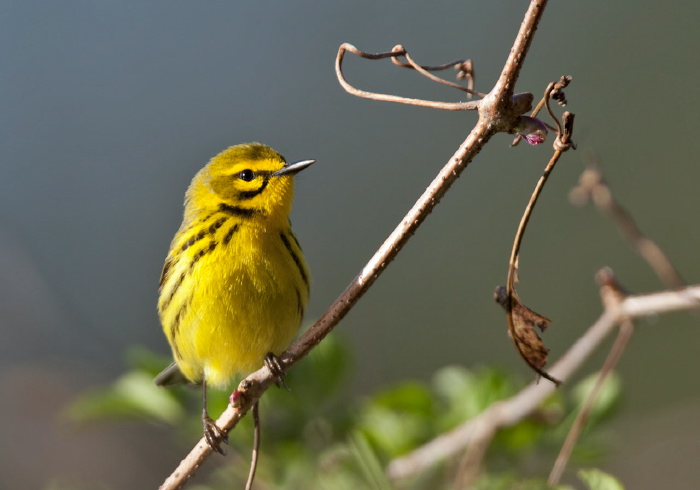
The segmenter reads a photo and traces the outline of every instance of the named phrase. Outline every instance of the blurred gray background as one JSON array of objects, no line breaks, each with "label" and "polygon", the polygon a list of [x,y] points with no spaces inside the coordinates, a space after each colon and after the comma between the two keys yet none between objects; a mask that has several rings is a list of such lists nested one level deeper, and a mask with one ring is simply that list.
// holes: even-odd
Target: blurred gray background
[{"label": "blurred gray background", "polygon": [[[0,120],[2,176],[0,180],[0,481],[0,488],[48,488],[53,482],[87,488],[154,488],[183,455],[162,448],[168,437],[154,428],[129,425],[78,431],[61,417],[66,404],[86,388],[109,383],[124,371],[127,347],[141,344],[164,354],[169,353],[155,311],[158,278],[170,240],[180,222],[184,190],[195,172],[219,151],[232,144],[257,140],[270,145],[290,159],[315,158],[319,163],[299,177],[292,219],[313,271],[314,285],[306,319],[315,320],[367,261],[466,136],[477,114],[446,112],[358,99],[342,91],[332,69],[338,46],[347,41],[368,52],[387,51],[400,42],[420,64],[436,64],[467,56],[475,61],[478,90],[489,91],[501,70],[526,8],[526,1],[230,2],[4,1],[0,3]],[[528,305],[554,319],[544,338],[555,360],[602,311],[593,275],[600,266],[611,266],[628,288],[641,293],[662,287],[646,265],[626,246],[612,223],[590,208],[572,208],[566,197],[583,168],[583,149],[599,152],[608,182],[645,232],[658,241],[690,283],[699,281],[697,167],[699,6],[691,2],[550,2],[516,88],[540,96],[548,82],[572,74],[568,109],[576,114],[576,151],[564,155],[541,199],[521,254],[520,295]],[[356,368],[351,391],[359,396],[403,378],[427,379],[440,366],[499,364],[529,380],[531,376],[507,337],[503,311],[492,301],[493,288],[504,283],[511,243],[521,212],[551,152],[551,146],[509,148],[511,136],[497,135],[469,167],[391,266],[337,329],[353,345]],[[625,392],[621,415],[607,428],[612,455],[600,466],[618,476],[630,489],[691,488],[700,478],[700,383],[698,377],[699,320],[685,313],[642,321],[620,366]],[[460,101],[462,95],[390,64],[347,58],[347,79],[365,89],[439,100]],[[601,352],[585,371],[596,370],[605,354]]]}]

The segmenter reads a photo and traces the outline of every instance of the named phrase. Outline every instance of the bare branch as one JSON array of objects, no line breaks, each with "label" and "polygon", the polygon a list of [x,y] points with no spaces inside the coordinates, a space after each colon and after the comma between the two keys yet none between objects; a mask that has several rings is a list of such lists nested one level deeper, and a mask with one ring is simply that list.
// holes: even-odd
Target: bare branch
[{"label": "bare branch", "polygon": [[[393,479],[400,479],[421,473],[437,462],[456,455],[474,441],[476,432],[482,423],[497,428],[510,427],[520,422],[537,409],[539,404],[557,388],[552,384],[534,381],[516,395],[492,405],[478,416],[458,427],[436,438],[414,451],[391,462],[387,470],[388,476]],[[620,303],[618,309],[606,308],[604,312],[552,367],[550,371],[556,378],[566,382],[583,364],[620,322],[674,311],[689,310],[697,307],[697,303],[700,299],[700,285],[694,285],[678,291],[664,291],[642,295],[628,297]]]},{"label": "bare branch", "polygon": [[[407,63],[400,62],[396,57],[392,58],[392,62],[397,65],[402,67],[414,69],[418,72],[430,79],[437,82],[465,92],[470,96],[484,97],[486,95],[473,90],[474,74],[472,60],[458,60],[445,64],[437,66],[422,66],[415,63],[403,46],[398,45],[393,48],[393,52],[401,51],[403,55],[406,59]],[[442,70],[452,67],[460,71],[457,76],[458,79],[465,78],[469,81],[470,87],[464,87],[460,85],[443,79],[428,72]]]},{"label": "bare branch", "polygon": [[463,489],[471,488],[478,477],[485,457],[488,449],[497,431],[497,427],[483,423],[475,428],[471,443],[467,448],[460,464],[454,487],[458,489]]},{"label": "bare branch", "polygon": [[[459,111],[462,110],[474,110],[478,109],[479,102],[477,101],[450,103],[403,97],[389,94],[383,94],[365,91],[354,87],[347,82],[342,71],[342,63],[346,50],[362,58],[373,59],[394,58],[398,56],[404,56],[409,62],[409,66],[415,69],[431,79],[439,81],[448,85],[457,87],[462,90],[466,90],[465,88],[438,78],[427,72],[425,68],[419,66],[412,62],[404,48],[400,46],[396,46],[392,51],[383,53],[373,54],[364,52],[349,43],[345,43],[340,46],[336,60],[336,74],[340,84],[349,93],[359,97],[382,101],[392,102],[438,109]],[[402,66],[406,65],[398,63]]]},{"label": "bare branch", "polygon": [[251,490],[256,473],[259,455],[261,436],[260,438],[261,427],[260,429],[259,408],[259,402],[256,402],[253,406],[252,413],[254,424],[254,439],[253,448],[248,479],[244,490]]},{"label": "bare branch", "polygon": [[570,192],[570,201],[574,204],[580,206],[592,201],[601,213],[607,214],[615,221],[621,233],[629,242],[631,246],[649,265],[663,284],[673,289],[682,287],[686,284],[680,274],[657,244],[643,234],[631,216],[615,199],[609,187],[602,176],[600,159],[590,152],[587,156],[587,167],[580,177],[578,186]]},{"label": "bare branch", "polygon": [[[480,119],[475,128],[399,224],[359,274],[347,287],[328,309],[325,314],[284,353],[280,357],[280,364],[285,372],[302,358],[329,333],[368,289],[398,253],[449,188],[495,132],[485,121]],[[215,424],[226,433],[231,430],[273,382],[273,378],[267,367],[263,367],[243,380],[236,391],[237,395],[236,407],[230,405]],[[164,490],[180,488],[194,473],[211,451],[208,445],[202,440],[191,452],[160,488]]]},{"label": "bare branch", "polygon": [[[600,371],[593,388],[588,395],[571,428],[556,460],[548,480],[550,487],[558,484],[569,460],[572,452],[590,416],[593,406],[604,383],[608,376],[615,368],[622,356],[634,331],[634,323],[628,319],[622,319],[617,337]],[[627,294],[611,270],[606,268],[598,272],[596,277],[600,285],[601,300],[605,308],[611,310],[619,309]]]},{"label": "bare branch", "polygon": [[525,58],[522,54],[527,53],[532,42],[536,30],[545,8],[547,4],[547,0],[532,0],[530,3],[520,28],[498,81],[489,95],[496,97],[496,107],[501,108],[510,104],[510,98],[513,96],[515,83],[519,77]]},{"label": "bare branch", "polygon": [[[532,35],[541,17],[546,1],[533,0],[506,63],[505,73],[510,73],[509,83],[497,85],[482,101],[464,103],[460,110],[478,108],[480,117],[476,125],[454,154],[399,224],[358,275],[346,288],[316,323],[280,357],[281,368],[286,371],[302,358],[330,332],[369,288],[399,252],[462,172],[494,134],[500,131],[510,131],[520,116],[531,108],[532,95],[528,93],[512,95],[520,67],[525,59]],[[243,380],[231,397],[232,402],[215,424],[228,433],[251,408],[273,382],[273,376],[267,367],[263,367]],[[211,453],[211,448],[202,439],[161,486],[162,490],[181,488]],[[358,91],[345,82],[340,71],[340,63],[345,49],[359,51],[350,45],[342,45],[336,61],[336,69],[340,82],[347,90],[368,94],[377,100],[376,95]],[[382,53],[374,56],[378,58],[393,57],[396,53]],[[400,97],[387,96],[378,100],[402,101]],[[425,101],[410,99],[423,106]]]},{"label": "bare branch", "polygon": [[594,387],[588,395],[569,432],[560,452],[556,460],[548,480],[548,485],[553,486],[558,484],[580,435],[589,419],[593,406],[609,374],[613,371],[623,354],[634,331],[634,325],[630,320],[626,320],[621,323],[617,338],[596,380]]}]

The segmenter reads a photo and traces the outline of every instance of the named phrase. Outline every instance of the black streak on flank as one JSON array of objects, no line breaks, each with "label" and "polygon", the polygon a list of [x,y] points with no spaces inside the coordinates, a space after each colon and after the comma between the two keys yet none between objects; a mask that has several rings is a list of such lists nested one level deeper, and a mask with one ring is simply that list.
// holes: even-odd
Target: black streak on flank
[{"label": "black streak on flank", "polygon": [[236,206],[229,205],[225,203],[220,203],[219,207],[220,211],[221,211],[233,216],[243,218],[251,218],[260,211],[250,208],[244,208]]},{"label": "black streak on flank", "polygon": [[299,316],[303,318],[304,312],[304,308],[301,297],[301,294],[298,289],[295,289],[296,294],[297,298],[297,304]]},{"label": "black streak on flank", "polygon": [[166,280],[169,274],[169,272],[173,262],[173,258],[169,256],[168,257],[165,262],[162,270],[159,282],[159,292],[162,292],[163,287]]},{"label": "black streak on flank", "polygon": [[285,247],[291,256],[296,265],[299,272],[303,280],[306,285],[307,289],[309,288],[309,281],[305,271],[297,254],[295,253],[289,240],[283,232],[280,233],[280,237]]},{"label": "black streak on flank", "polygon": [[174,355],[177,361],[178,360],[182,360],[182,356],[176,342],[173,342],[172,345]]},{"label": "black streak on flank", "polygon": [[223,245],[228,245],[232,237],[239,227],[239,224],[235,224],[230,228],[226,234],[223,239]]},{"label": "black streak on flank", "polygon": [[205,255],[215,249],[217,245],[217,241],[212,241],[209,245],[196,253],[193,257],[189,267],[188,272],[192,272],[193,269],[197,262]]},{"label": "black streak on flank", "polygon": [[182,319],[186,312],[189,302],[190,301],[185,301],[181,306],[173,320],[171,327],[171,337],[173,340],[173,345],[177,345],[176,338],[179,332],[179,326]]},{"label": "black streak on flank", "polygon": [[223,224],[228,218],[224,217],[222,217],[210,226],[208,230],[210,234],[214,234]]},{"label": "black streak on flank", "polygon": [[[302,248],[296,236],[293,232],[290,231],[290,234],[292,238],[296,244],[300,251]],[[291,227],[291,221],[290,223],[290,229]]]},{"label": "black streak on flank", "polygon": [[184,243],[181,248],[181,251],[184,251],[206,236],[215,233],[223,224],[229,218],[225,217],[221,217],[215,222],[207,228],[202,230],[193,236]]},{"label": "black streak on flank", "polygon": [[173,286],[168,299],[164,302],[160,308],[160,312],[163,313],[166,311],[172,300],[174,296],[184,280],[185,276],[184,271],[177,280]]},{"label": "black streak on flank", "polygon": [[191,272],[198,261],[206,254],[214,250],[217,245],[217,241],[212,241],[209,245],[196,253],[193,257],[189,267],[188,271],[182,273],[178,278],[176,282],[173,286],[169,296],[167,300],[163,302],[162,306],[159,307],[159,311],[163,313],[167,310],[174,297],[185,278],[186,274]]}]

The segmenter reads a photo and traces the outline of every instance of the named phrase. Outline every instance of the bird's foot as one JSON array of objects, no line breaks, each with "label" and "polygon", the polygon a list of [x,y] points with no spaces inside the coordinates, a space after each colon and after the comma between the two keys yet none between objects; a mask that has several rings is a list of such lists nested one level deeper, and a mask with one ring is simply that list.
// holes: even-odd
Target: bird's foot
[{"label": "bird's foot", "polygon": [[270,370],[273,375],[275,379],[275,383],[277,387],[283,387],[289,391],[292,391],[287,385],[284,380],[284,376],[285,374],[283,370],[279,359],[276,355],[270,352],[264,357],[264,363],[266,367]]},{"label": "bird's foot", "polygon": [[205,440],[212,450],[218,452],[219,454],[226,455],[226,450],[221,447],[222,442],[228,444],[228,438],[226,432],[222,430],[216,425],[215,421],[204,411],[202,418]]}]

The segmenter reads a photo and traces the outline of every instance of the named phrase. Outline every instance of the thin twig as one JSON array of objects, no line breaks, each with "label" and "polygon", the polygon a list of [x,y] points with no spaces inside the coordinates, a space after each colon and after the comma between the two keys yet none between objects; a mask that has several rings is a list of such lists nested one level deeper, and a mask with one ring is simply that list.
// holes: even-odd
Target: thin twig
[{"label": "thin twig", "polygon": [[[532,0],[496,87],[482,101],[468,103],[478,105],[480,117],[476,125],[454,154],[399,224],[358,275],[346,288],[317,322],[280,356],[280,364],[285,372],[306,355],[332,330],[369,288],[403,247],[466,167],[471,162],[493,135],[500,131],[509,132],[520,115],[531,109],[532,95],[528,93],[513,95],[513,90],[537,25],[541,18],[547,0]],[[229,432],[273,383],[273,375],[266,366],[242,380],[237,390],[237,402],[235,407],[230,405],[216,422],[222,430]],[[162,490],[181,488],[211,453],[211,448],[202,439],[161,486]],[[342,78],[342,73],[337,72],[341,85],[346,86]]]},{"label": "thin twig", "polygon": [[245,489],[246,490],[251,490],[255,476],[258,462],[259,455],[261,430],[260,426],[259,409],[259,402],[257,402],[253,406],[252,415],[254,423],[254,440],[249,474]]},{"label": "thin twig", "polygon": [[475,72],[473,62],[470,60],[465,60],[462,64],[454,67],[458,71],[457,75],[457,79],[467,79],[467,87],[469,90],[467,97],[471,101],[472,94],[476,94],[474,87],[475,87]]},{"label": "thin twig", "polygon": [[[530,114],[530,117],[535,117],[547,103],[548,112],[558,125],[558,119],[554,116],[548,103],[550,98],[555,99],[559,105],[565,106],[567,103],[563,90],[565,88],[572,82],[572,76],[562,76],[558,82],[553,82],[553,86],[550,84],[547,88],[543,97],[534,108]],[[522,138],[519,134],[510,145],[514,147],[518,145]],[[553,129],[550,125],[545,123],[549,129]]]},{"label": "thin twig", "polygon": [[556,126],[557,135],[558,139],[563,136],[563,132],[562,127],[558,119],[554,114],[552,110],[549,102],[551,95],[554,90],[554,83],[550,83],[545,92],[545,95],[543,99],[545,102],[545,107],[551,119],[555,122]]},{"label": "thin twig", "polygon": [[[526,363],[541,376],[557,385],[561,382],[542,369],[546,361],[546,351],[540,355],[533,355],[534,347],[531,342],[523,341],[523,336],[516,327],[515,310],[515,304],[519,302],[515,288],[519,259],[519,253],[526,228],[538,199],[554,167],[564,151],[573,146],[570,140],[573,122],[573,114],[564,113],[566,131],[563,129],[552,113],[548,103],[551,91],[555,88],[552,82],[546,90],[544,100],[549,113],[557,123],[557,138],[554,144],[555,151],[538,182],[524,211],[514,239],[510,257],[505,293],[505,298],[498,299],[506,309],[507,315],[508,330],[518,352]],[[537,338],[536,340],[541,347],[541,342]]]},{"label": "thin twig", "polygon": [[488,449],[496,433],[497,428],[486,424],[482,424],[475,428],[473,438],[464,455],[460,464],[454,486],[455,490],[467,489],[472,487],[478,476]]},{"label": "thin twig", "polygon": [[[342,71],[342,64],[346,50],[362,58],[373,59],[393,58],[397,56],[403,56],[410,60],[402,47],[396,46],[401,50],[374,54],[365,52],[348,43],[343,43],[339,49],[336,60],[336,74],[340,84],[349,93],[359,97],[382,101],[385,101],[438,109],[458,111],[469,110],[477,110],[479,106],[479,101],[459,102],[454,103],[435,101],[403,97],[390,94],[384,94],[365,91],[357,88],[347,82]],[[416,65],[411,62],[411,67],[432,79],[438,78]],[[441,83],[450,84],[449,82],[439,79]],[[461,90],[465,87],[458,86]]]},{"label": "thin twig", "polygon": [[548,485],[553,486],[558,484],[580,435],[587,423],[591,413],[594,404],[608,376],[613,370],[622,356],[634,331],[634,324],[629,320],[625,320],[621,323],[619,332],[614,344],[596,380],[594,387],[588,395],[571,428],[556,460],[548,480]]},{"label": "thin twig", "polygon": [[[496,428],[510,427],[525,419],[538,408],[539,404],[555,390],[555,384],[533,382],[513,397],[493,404],[481,414],[458,427],[432,440],[423,446],[405,455],[390,462],[387,469],[388,476],[393,479],[402,479],[419,474],[435,464],[459,453],[472,442],[480,424],[486,424]],[[627,297],[616,309],[606,308],[604,312],[552,367],[550,371],[556,378],[565,381],[580,369],[588,358],[621,321],[695,308],[700,300],[700,285],[695,285],[676,291],[664,291],[642,295]]]},{"label": "thin twig", "polygon": [[413,69],[430,79],[437,82],[465,92],[471,96],[483,97],[486,95],[479,92],[474,91],[472,87],[464,87],[456,83],[448,81],[429,73],[429,71],[437,71],[452,67],[462,70],[460,73],[465,74],[464,77],[469,79],[470,84],[473,84],[473,67],[470,60],[458,60],[445,64],[437,66],[425,66],[419,65],[413,61],[403,46],[398,45],[393,48],[392,52],[400,52],[406,59],[408,63],[404,63],[400,61],[395,57],[391,58],[392,62],[397,65],[403,67]]},{"label": "thin twig", "polygon": [[[419,65],[422,70],[429,71],[441,71],[453,67],[457,68],[461,65],[469,61],[470,60],[456,60],[444,64],[431,66],[423,65]],[[413,61],[406,63],[402,62],[394,55],[391,59],[392,63],[398,66],[411,69],[415,69],[415,65]],[[405,48],[400,45],[396,45],[391,52],[398,56],[407,54]],[[459,87],[463,89],[465,87]]]},{"label": "thin twig", "polygon": [[580,177],[578,186],[571,191],[570,196],[571,202],[578,205],[584,205],[591,200],[600,212],[606,214],[612,218],[623,236],[627,239],[631,246],[649,265],[663,284],[672,289],[683,287],[686,283],[678,271],[661,249],[654,241],[644,235],[631,216],[615,199],[611,190],[603,178],[599,158],[593,154],[587,154],[587,167]]}]

